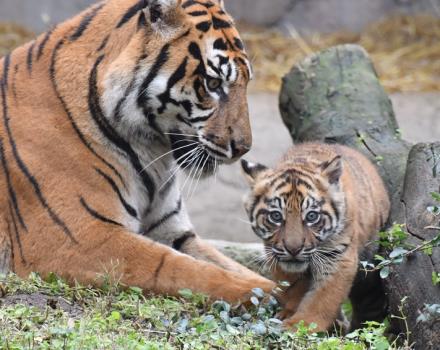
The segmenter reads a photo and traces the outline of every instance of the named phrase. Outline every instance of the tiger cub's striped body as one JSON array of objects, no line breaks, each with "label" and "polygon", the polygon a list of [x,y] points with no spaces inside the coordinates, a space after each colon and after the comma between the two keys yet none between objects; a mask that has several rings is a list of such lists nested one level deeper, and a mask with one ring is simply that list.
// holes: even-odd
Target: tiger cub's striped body
[{"label": "tiger cub's striped body", "polygon": [[358,257],[364,248],[367,241],[372,238],[385,223],[389,212],[389,199],[382,181],[375,168],[363,155],[345,146],[307,143],[294,146],[274,169],[269,169],[262,165],[242,161],[243,169],[250,183],[252,189],[246,201],[246,207],[255,233],[264,240],[266,257],[275,263],[273,273],[275,280],[290,282],[291,286],[284,291],[282,296],[283,310],[279,315],[287,327],[291,327],[303,320],[307,323],[317,323],[319,332],[327,330],[337,318],[340,306],[349,293],[358,268]]},{"label": "tiger cub's striped body", "polygon": [[273,284],[230,260],[206,244],[194,232],[183,203],[175,176],[176,162],[181,168],[196,169],[192,172],[198,176],[211,174],[218,163],[231,163],[251,147],[251,136],[247,111],[246,88],[251,72],[247,57],[231,18],[224,12],[221,1],[193,0],[110,0],[99,3],[0,60],[0,162],[0,257],[13,254],[8,268],[23,276],[34,270],[43,274],[54,272],[72,281],[95,284],[98,273],[111,269],[124,284],[140,286],[147,292],[176,294],[183,287],[232,301],[243,299],[255,285],[270,291]]}]

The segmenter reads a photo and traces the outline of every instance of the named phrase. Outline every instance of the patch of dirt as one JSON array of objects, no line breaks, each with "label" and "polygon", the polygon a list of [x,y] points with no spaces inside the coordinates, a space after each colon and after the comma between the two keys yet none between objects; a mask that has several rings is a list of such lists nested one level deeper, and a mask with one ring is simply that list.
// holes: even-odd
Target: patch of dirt
[{"label": "patch of dirt", "polygon": [[28,294],[24,294],[8,295],[0,299],[0,307],[15,305],[24,305],[30,307],[35,307],[45,311],[47,307],[53,309],[60,309],[69,314],[73,318],[81,316],[83,314],[83,310],[78,304],[72,303],[61,297],[49,296],[38,292],[36,293]]}]

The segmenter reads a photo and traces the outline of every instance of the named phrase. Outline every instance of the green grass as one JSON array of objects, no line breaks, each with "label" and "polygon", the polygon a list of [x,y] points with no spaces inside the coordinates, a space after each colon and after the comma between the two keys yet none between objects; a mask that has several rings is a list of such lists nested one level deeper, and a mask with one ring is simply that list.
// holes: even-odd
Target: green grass
[{"label": "green grass", "polygon": [[253,306],[247,309],[241,305],[233,306],[221,301],[208,304],[206,296],[194,294],[188,290],[182,290],[180,298],[162,297],[144,297],[138,288],[121,288],[117,286],[110,286],[101,290],[79,286],[69,286],[53,275],[47,282],[34,273],[26,281],[12,275],[0,277],[0,349],[170,349],[303,349],[332,350],[397,349],[384,335],[384,325],[372,323],[366,328],[350,334],[345,338],[333,336],[312,334],[306,327],[300,327],[296,333],[282,331],[280,322],[273,317],[277,307],[274,299],[264,296],[261,290],[254,290]]}]

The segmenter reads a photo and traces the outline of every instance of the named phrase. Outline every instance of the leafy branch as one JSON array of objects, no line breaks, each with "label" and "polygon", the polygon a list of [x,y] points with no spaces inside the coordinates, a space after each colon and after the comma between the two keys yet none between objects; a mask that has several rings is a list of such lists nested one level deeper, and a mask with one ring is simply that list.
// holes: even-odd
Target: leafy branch
[{"label": "leafy branch", "polygon": [[[402,263],[404,259],[416,253],[417,252],[422,251],[426,254],[432,253],[432,248],[440,245],[440,234],[434,238],[428,241],[426,241],[410,250],[408,250],[400,246],[394,248],[388,256],[387,259],[377,254],[374,258],[381,261],[376,265],[367,261],[362,261],[360,262],[363,268],[363,271],[368,272],[380,271],[381,278],[385,278],[388,277],[390,271],[389,266],[393,264],[398,264]],[[431,226],[426,228],[432,228]],[[440,228],[434,228],[436,229],[440,229]]]},{"label": "leafy branch", "polygon": [[[417,246],[412,246],[406,243],[409,234],[403,230],[404,225],[394,224],[390,229],[384,232],[378,232],[379,239],[377,243],[388,251],[390,251],[387,258],[380,255],[375,255],[375,259],[379,261],[377,265],[371,262],[365,261],[360,262],[363,271],[368,272],[380,271],[381,278],[388,278],[390,271],[390,265],[402,263],[404,259],[420,251],[428,255],[431,255],[434,247],[440,246],[440,234],[428,241],[426,241]],[[440,204],[427,207],[428,212],[435,216],[440,216]],[[440,273],[433,271],[432,280],[433,285],[440,284]],[[440,194],[432,191],[431,196],[436,202],[440,203]],[[440,231],[440,226],[426,226],[425,229],[437,230]]]}]

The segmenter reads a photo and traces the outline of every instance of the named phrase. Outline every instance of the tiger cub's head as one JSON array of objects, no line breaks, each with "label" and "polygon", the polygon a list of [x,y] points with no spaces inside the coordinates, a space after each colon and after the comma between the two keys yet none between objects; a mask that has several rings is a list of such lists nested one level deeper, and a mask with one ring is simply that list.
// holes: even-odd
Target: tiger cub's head
[{"label": "tiger cub's head", "polygon": [[340,184],[343,168],[341,156],[320,163],[308,163],[306,159],[301,163],[292,163],[286,160],[274,169],[242,160],[242,167],[246,178],[251,188],[250,192],[245,200],[245,206],[254,232],[264,241],[267,255],[275,258],[280,268],[287,272],[304,272],[312,265],[314,259],[319,259],[320,254],[325,254],[329,251],[326,247],[344,228],[345,204],[345,196]]},{"label": "tiger cub's head", "polygon": [[134,135],[151,135],[152,131],[166,139],[174,152],[174,157],[183,169],[188,165],[198,163],[205,173],[212,173],[215,163],[233,162],[250,149],[252,140],[246,95],[247,84],[252,75],[251,67],[242,42],[231,18],[225,11],[221,0],[145,0],[145,8],[139,9],[136,33],[124,52],[113,62],[106,76],[104,98],[107,114],[118,126],[126,131],[127,138]]}]

